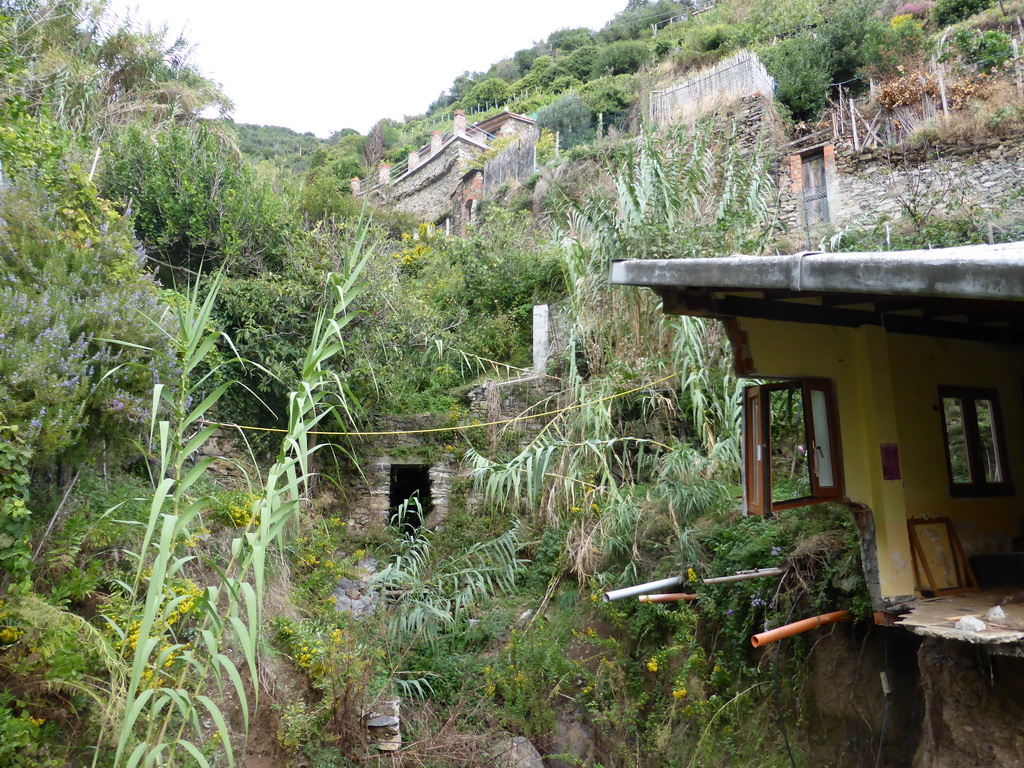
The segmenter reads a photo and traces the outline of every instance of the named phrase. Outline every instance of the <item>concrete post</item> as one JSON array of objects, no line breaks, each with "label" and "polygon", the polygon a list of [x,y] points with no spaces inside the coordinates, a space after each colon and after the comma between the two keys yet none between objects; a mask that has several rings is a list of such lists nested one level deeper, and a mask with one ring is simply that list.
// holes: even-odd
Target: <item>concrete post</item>
[{"label": "concrete post", "polygon": [[408,160],[408,170],[411,171],[415,170],[420,164],[420,157],[418,151],[413,151],[409,153]]},{"label": "concrete post", "polygon": [[545,374],[549,353],[549,338],[550,310],[549,305],[534,305],[533,310],[533,369],[535,374]]},{"label": "concrete post", "polygon": [[350,183],[353,196],[358,197],[362,195],[361,184],[361,179],[358,177],[353,177]]},{"label": "concrete post", "polygon": [[440,151],[442,144],[442,135],[441,131],[433,131],[431,135],[430,150],[431,156]]},{"label": "concrete post", "polygon": [[464,110],[460,109],[456,109],[454,112],[454,118],[453,133],[457,136],[464,136],[466,132],[466,119]]},{"label": "concrete post", "polygon": [[391,164],[385,163],[380,166],[379,173],[379,184],[386,184],[390,183],[390,174]]}]

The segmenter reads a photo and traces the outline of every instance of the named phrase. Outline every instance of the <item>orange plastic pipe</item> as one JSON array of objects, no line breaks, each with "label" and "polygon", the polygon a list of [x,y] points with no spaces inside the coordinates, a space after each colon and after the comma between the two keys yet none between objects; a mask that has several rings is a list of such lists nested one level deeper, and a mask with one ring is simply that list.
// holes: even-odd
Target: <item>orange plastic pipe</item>
[{"label": "orange plastic pipe", "polygon": [[844,621],[851,618],[849,612],[845,610],[841,610],[805,619],[752,636],[751,643],[755,648],[810,630],[823,625]]},{"label": "orange plastic pipe", "polygon": [[668,593],[664,594],[642,595],[637,597],[639,602],[660,603],[684,601],[691,601],[696,599],[697,595],[694,593]]}]

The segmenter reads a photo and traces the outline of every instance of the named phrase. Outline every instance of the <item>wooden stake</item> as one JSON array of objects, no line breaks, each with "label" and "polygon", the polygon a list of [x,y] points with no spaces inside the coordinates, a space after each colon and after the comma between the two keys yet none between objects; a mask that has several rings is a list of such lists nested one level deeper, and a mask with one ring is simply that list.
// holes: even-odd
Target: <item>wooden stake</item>
[{"label": "wooden stake", "polygon": [[851,96],[849,103],[852,130],[855,150],[860,151],[860,144],[857,127],[855,108],[855,101]]},{"label": "wooden stake", "polygon": [[839,125],[840,135],[845,136],[845,120],[844,116],[845,102],[843,96],[843,87],[840,85],[837,90]]},{"label": "wooden stake", "polygon": [[944,115],[948,115],[948,107],[947,96],[944,78],[944,66],[940,65],[938,68],[938,80],[942,110]]},{"label": "wooden stake", "polygon": [[[88,179],[92,182],[100,154],[100,147],[97,147],[89,174]],[[1018,87],[1019,89],[1019,82]]]},{"label": "wooden stake", "polygon": [[[1024,83],[1022,83],[1020,56],[1018,41],[1015,37],[1011,40],[1012,46],[1012,50],[1014,61],[1015,80],[1018,97],[1024,98]],[[1018,16],[1018,22],[1020,21]]]}]

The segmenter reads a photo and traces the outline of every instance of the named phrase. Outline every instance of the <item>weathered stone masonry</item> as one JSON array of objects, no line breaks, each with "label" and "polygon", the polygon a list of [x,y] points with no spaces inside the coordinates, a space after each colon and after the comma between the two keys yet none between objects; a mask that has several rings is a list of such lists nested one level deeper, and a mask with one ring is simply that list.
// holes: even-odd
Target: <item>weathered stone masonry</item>
[{"label": "weathered stone masonry", "polygon": [[915,147],[885,148],[857,151],[847,142],[810,147],[788,157],[786,172],[780,173],[780,220],[791,230],[801,231],[806,228],[803,199],[803,163],[810,157],[821,155],[824,160],[830,224],[841,225],[884,214],[902,216],[908,204],[939,213],[954,213],[970,205],[982,207],[994,215],[1024,215],[1024,138],[987,138],[975,144],[927,144]]},{"label": "weathered stone masonry", "polygon": [[391,506],[391,479],[393,467],[424,467],[428,472],[432,510],[423,523],[430,528],[439,528],[448,513],[453,482],[460,474],[451,450],[445,448],[437,438],[437,433],[421,434],[421,430],[439,427],[438,419],[430,414],[384,417],[373,421],[373,431],[385,433],[393,432],[403,434],[382,434],[360,439],[363,454],[371,457],[361,460],[362,477],[353,482],[354,498],[347,508],[349,524],[361,528],[386,525],[390,522]]},{"label": "weathered stone masonry", "polygon": [[375,190],[379,203],[392,204],[395,208],[413,214],[422,221],[433,223],[447,214],[452,203],[452,198],[464,174],[475,165],[478,157],[485,151],[485,147],[466,137],[456,136],[437,154],[431,156],[413,171]]},{"label": "weathered stone masonry", "polygon": [[483,197],[483,171],[474,168],[462,176],[455,191],[451,198],[451,210],[452,232],[460,236],[465,236],[467,227],[474,222],[476,215],[476,209]]}]

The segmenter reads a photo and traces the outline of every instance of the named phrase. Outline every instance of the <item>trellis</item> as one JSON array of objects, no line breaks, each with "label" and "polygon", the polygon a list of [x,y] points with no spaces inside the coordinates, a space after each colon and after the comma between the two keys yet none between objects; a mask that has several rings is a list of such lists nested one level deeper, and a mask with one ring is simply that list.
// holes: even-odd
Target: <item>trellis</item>
[{"label": "trellis", "polygon": [[679,118],[683,113],[697,109],[710,100],[725,97],[741,97],[760,93],[770,97],[774,94],[775,82],[753,52],[742,50],[712,67],[704,70],[696,76],[671,88],[650,92],[650,119],[654,124],[663,125]]},{"label": "trellis", "polygon": [[483,197],[487,198],[503,185],[511,181],[523,182],[532,175],[536,169],[536,151],[537,133],[535,129],[527,131],[519,136],[494,157],[486,161],[483,171]]}]

